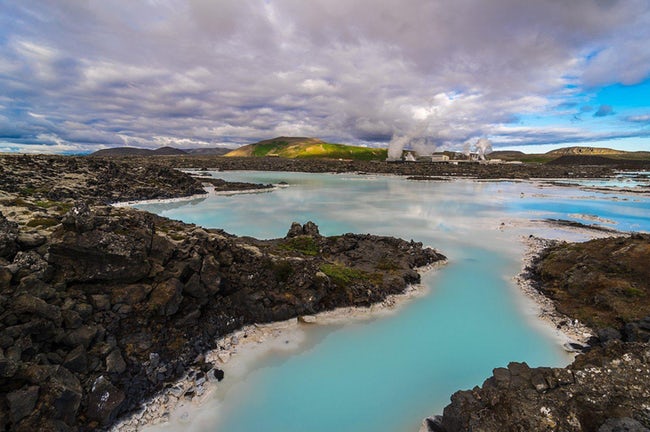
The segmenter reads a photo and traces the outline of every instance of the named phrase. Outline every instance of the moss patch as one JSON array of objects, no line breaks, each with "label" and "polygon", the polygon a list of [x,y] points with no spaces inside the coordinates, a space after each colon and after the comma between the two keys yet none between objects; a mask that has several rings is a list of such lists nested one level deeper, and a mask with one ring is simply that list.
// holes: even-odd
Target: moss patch
[{"label": "moss patch", "polygon": [[558,309],[571,317],[577,318],[589,326],[596,328],[611,326],[617,328],[624,322],[637,321],[650,314],[650,238],[646,235],[636,235],[629,238],[612,238],[600,239],[574,244],[565,243],[554,246],[543,252],[534,267],[534,272],[540,281],[542,291],[556,302]]},{"label": "moss patch", "polygon": [[313,237],[305,236],[300,236],[292,238],[286,240],[278,246],[282,250],[299,252],[299,253],[310,256],[314,256],[318,255],[319,251],[319,246]]},{"label": "moss patch", "polygon": [[40,217],[30,220],[26,225],[29,227],[51,227],[59,224],[60,222],[58,219],[46,217]]},{"label": "moss patch", "polygon": [[336,285],[346,285],[356,280],[368,280],[369,278],[368,274],[362,271],[336,263],[327,263],[320,266],[320,270],[332,280]]}]

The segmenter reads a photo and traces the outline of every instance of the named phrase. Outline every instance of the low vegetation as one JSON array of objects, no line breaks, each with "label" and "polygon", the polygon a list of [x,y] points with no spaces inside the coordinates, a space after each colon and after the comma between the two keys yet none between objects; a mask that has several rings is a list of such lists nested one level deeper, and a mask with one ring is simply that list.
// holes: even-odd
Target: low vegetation
[{"label": "low vegetation", "polygon": [[368,274],[362,271],[336,263],[325,263],[320,266],[320,270],[329,277],[331,281],[338,285],[346,285],[358,280],[368,280]]},{"label": "low vegetation", "polygon": [[290,137],[280,137],[274,139],[262,141],[241,147],[227,154],[226,157],[278,157],[294,159],[306,159],[315,158],[361,160],[385,160],[387,157],[387,149],[362,147],[340,144],[328,143],[321,140],[312,138]]},{"label": "low vegetation", "polygon": [[595,328],[611,327],[618,328],[622,323],[640,320],[650,313],[650,268],[647,264],[650,259],[650,237],[646,235],[635,235],[629,238],[608,238],[573,244],[561,243],[546,250],[535,265],[534,270],[541,282],[543,292],[556,301],[559,310],[571,317],[576,317],[589,326]]},{"label": "low vegetation", "polygon": [[29,227],[42,227],[46,228],[54,226],[59,224],[61,222],[57,219],[48,217],[36,217],[38,218],[31,219],[26,225]]},{"label": "low vegetation", "polygon": [[283,241],[278,247],[283,250],[289,251],[293,251],[301,253],[305,255],[312,256],[316,256],[319,252],[319,247],[317,243],[313,237],[307,236],[301,236],[299,237],[289,238]]}]

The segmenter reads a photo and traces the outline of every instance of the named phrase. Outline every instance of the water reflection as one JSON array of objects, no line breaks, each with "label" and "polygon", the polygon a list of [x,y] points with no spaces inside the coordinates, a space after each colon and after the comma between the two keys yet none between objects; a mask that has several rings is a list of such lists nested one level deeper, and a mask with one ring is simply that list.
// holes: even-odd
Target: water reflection
[{"label": "water reflection", "polygon": [[325,235],[355,232],[388,235],[417,240],[440,249],[451,259],[446,267],[424,278],[430,294],[409,304],[394,316],[341,326],[304,328],[306,342],[296,351],[289,353],[271,353],[247,366],[239,375],[226,369],[226,384],[209,404],[190,414],[190,422],[174,424],[165,430],[248,432],[259,429],[272,432],[309,431],[389,432],[417,430],[421,418],[441,411],[453,391],[479,384],[493,369],[514,360],[536,365],[561,366],[570,360],[546,327],[541,326],[510,279],[519,271],[522,251],[521,235],[567,236],[543,224],[530,223],[530,219],[584,219],[584,214],[597,219],[592,222],[615,225],[618,229],[650,231],[650,209],[648,197],[583,191],[573,188],[545,186],[527,182],[411,181],[396,177],[288,173],[222,172],[217,175],[227,180],[263,183],[287,182],[290,186],[263,195],[211,196],[186,203],[137,206],[166,216],[209,227],[218,227],[235,234],[264,238],[283,237],[292,221],[315,221]]}]

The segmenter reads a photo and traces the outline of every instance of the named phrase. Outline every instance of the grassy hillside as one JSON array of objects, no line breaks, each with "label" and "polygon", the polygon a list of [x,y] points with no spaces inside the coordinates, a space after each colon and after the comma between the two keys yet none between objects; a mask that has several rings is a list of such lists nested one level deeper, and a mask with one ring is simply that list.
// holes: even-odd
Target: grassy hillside
[{"label": "grassy hillside", "polygon": [[634,161],[650,161],[650,152],[641,151],[637,152],[631,152],[605,148],[575,146],[573,147],[567,147],[553,150],[543,154],[528,154],[517,151],[495,151],[489,154],[489,158],[496,159],[496,158],[508,161],[515,160],[528,163],[546,163],[559,160],[568,160],[571,158],[581,158],[585,159],[585,163],[589,163],[586,159],[601,158],[607,158],[611,160],[621,161],[625,160]]},{"label": "grassy hillside", "polygon": [[640,151],[632,152],[606,148],[600,148],[576,146],[577,147],[571,147],[563,148],[551,151],[545,154],[555,158],[563,156],[599,156],[619,160],[650,160],[650,152],[646,151]]},{"label": "grassy hillside", "polygon": [[348,145],[327,143],[321,140],[313,138],[297,137],[280,137],[272,139],[261,141],[257,143],[246,145],[230,152],[225,155],[227,157],[272,157],[295,158],[318,158],[341,159],[368,160],[385,160],[387,156],[387,150],[383,149],[352,146]]},{"label": "grassy hillside", "polygon": [[570,155],[588,155],[609,156],[623,154],[627,152],[608,148],[601,148],[578,146],[572,147],[567,147],[554,150],[550,151],[545,154],[555,156],[555,157]]}]

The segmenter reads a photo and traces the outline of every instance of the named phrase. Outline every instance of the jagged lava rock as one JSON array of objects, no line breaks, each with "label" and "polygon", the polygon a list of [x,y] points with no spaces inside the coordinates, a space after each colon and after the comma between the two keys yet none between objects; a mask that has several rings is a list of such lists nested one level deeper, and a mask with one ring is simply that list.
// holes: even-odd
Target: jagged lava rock
[{"label": "jagged lava rock", "polygon": [[510,363],[507,368],[497,368],[481,387],[455,393],[441,418],[426,420],[425,426],[429,431],[446,432],[478,430],[486,432],[497,431],[565,431],[569,432],[650,431],[650,302],[650,276],[648,264],[650,260],[650,235],[633,234],[627,237],[606,238],[580,243],[557,243],[542,251],[528,274],[537,282],[539,290],[550,297],[558,308],[572,319],[578,318],[596,330],[598,338],[590,341],[593,346],[588,352],[578,355],[573,363],[566,368],[528,368],[525,364]]},{"label": "jagged lava rock", "polygon": [[[7,252],[0,265],[0,426],[17,430],[86,430],[106,426],[194,366],[203,353],[213,348],[218,338],[247,324],[283,320],[340,306],[369,305],[403,289],[420,278],[413,268],[445,259],[441,254],[420,244],[387,237],[348,234],[335,238],[321,237],[314,223],[302,224],[296,237],[264,241],[233,236],[218,230],[208,230],[128,208],[94,207],[81,203],[70,208],[44,240],[16,242],[23,230],[11,224],[7,225]],[[214,369],[205,379],[222,380],[223,372]]]}]

